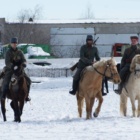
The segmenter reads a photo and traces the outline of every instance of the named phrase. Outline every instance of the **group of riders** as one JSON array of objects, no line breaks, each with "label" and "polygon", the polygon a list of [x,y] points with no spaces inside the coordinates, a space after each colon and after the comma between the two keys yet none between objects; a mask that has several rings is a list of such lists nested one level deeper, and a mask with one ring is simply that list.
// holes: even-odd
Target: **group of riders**
[{"label": "group of riders", "polygon": [[[82,46],[81,45],[80,53],[80,57],[79,61],[77,65],[77,69],[73,77],[72,91],[71,89],[69,92],[71,95],[75,95],[77,90],[78,90],[78,87],[80,79],[81,73],[85,67],[91,65],[97,61],[100,61],[101,58],[99,56],[98,50],[94,43],[93,36],[91,35],[87,35],[86,42],[86,44]],[[140,54],[140,48],[138,46],[138,37],[136,36],[131,36],[130,38],[131,42],[130,47],[125,49],[124,54],[122,57],[121,61],[118,65],[117,63],[117,68],[121,79],[121,83],[118,85],[118,89],[113,90],[116,91],[114,92],[120,95],[121,93],[121,91],[124,85],[127,81],[129,77],[130,73],[130,70],[129,70],[131,62],[133,58],[136,54]],[[102,86],[102,96],[107,95],[108,91],[109,93],[108,88],[107,77],[103,77]],[[106,92],[104,92],[104,84],[106,87]]]},{"label": "group of riders", "polygon": [[[3,82],[1,87],[0,98],[1,100],[6,98],[6,95],[9,91],[9,84],[11,80],[12,74],[13,76],[13,71],[17,69],[22,66],[24,72],[24,68],[26,67],[26,60],[22,51],[17,48],[18,40],[18,38],[14,37],[15,38],[11,38],[10,44],[10,48],[7,51],[5,57],[5,62],[4,73]],[[77,69],[73,77],[73,79],[72,90],[68,92],[72,95],[75,95],[78,88],[79,83],[81,74],[84,68],[95,63],[96,61],[100,61],[101,58],[100,58],[97,47],[95,45],[92,35],[87,35],[86,42],[86,44],[82,46],[81,45],[80,54],[80,58],[78,63],[77,64]],[[129,77],[130,73],[130,70],[129,70],[131,62],[133,58],[136,54],[140,54],[140,49],[138,46],[138,37],[136,36],[131,36],[130,38],[131,42],[130,47],[126,49],[123,56],[122,57],[121,62],[118,69],[119,69],[120,79],[121,77],[121,82],[118,86],[118,87],[119,88],[114,91],[118,94],[121,94],[121,91],[125,82],[126,82]],[[108,92],[107,79],[106,77],[103,77],[102,88],[102,96],[107,95]],[[25,78],[27,82],[28,92],[28,94],[25,100],[28,101],[30,101],[29,94],[31,82],[30,78],[27,76],[25,72]],[[104,92],[104,84],[106,87],[106,92]]]}]

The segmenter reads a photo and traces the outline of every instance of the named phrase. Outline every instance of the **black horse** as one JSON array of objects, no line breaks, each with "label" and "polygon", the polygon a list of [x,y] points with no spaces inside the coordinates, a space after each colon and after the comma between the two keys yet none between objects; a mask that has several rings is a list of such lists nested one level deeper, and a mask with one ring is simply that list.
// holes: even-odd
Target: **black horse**
[{"label": "black horse", "polygon": [[[9,90],[6,96],[7,98],[12,100],[10,104],[12,109],[13,109],[14,113],[14,121],[17,122],[21,122],[21,117],[25,101],[25,97],[26,98],[28,94],[28,89],[27,82],[26,80],[24,71],[22,66],[19,66],[18,69],[14,70],[13,73],[9,87]],[[1,108],[3,116],[3,120],[5,121],[7,120],[6,118],[6,114],[5,99],[2,99],[1,102]],[[1,77],[5,75],[1,73]]]}]

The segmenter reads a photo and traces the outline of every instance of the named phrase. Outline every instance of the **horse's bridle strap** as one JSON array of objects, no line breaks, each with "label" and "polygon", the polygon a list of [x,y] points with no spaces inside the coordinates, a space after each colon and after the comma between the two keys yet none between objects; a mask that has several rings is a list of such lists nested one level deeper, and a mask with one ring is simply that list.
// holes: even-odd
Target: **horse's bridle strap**
[{"label": "horse's bridle strap", "polygon": [[[111,65],[107,64],[105,69],[104,73],[99,72],[93,65],[93,67],[97,73],[103,76],[104,77],[108,77],[105,75],[105,74],[108,67],[109,67],[109,69],[111,68],[109,66]],[[113,76],[112,71],[111,73],[111,69],[110,71],[111,75],[112,76],[107,78],[112,78]]]},{"label": "horse's bridle strap", "polygon": [[94,70],[98,73],[103,76],[105,76],[105,71],[103,75],[101,72],[99,72],[93,65]]}]

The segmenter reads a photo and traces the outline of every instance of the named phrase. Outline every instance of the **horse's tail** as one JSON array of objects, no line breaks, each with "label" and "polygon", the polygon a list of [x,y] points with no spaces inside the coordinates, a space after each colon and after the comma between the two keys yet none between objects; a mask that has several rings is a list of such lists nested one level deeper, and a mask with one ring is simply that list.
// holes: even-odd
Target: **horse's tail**
[{"label": "horse's tail", "polygon": [[124,116],[126,116],[127,110],[127,96],[123,93],[121,93],[120,98],[120,113]]}]

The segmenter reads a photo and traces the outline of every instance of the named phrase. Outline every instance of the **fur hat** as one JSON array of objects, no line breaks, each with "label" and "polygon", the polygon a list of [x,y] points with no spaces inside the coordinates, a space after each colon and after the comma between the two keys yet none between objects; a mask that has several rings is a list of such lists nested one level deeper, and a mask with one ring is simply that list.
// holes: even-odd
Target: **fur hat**
[{"label": "fur hat", "polygon": [[13,37],[13,39],[12,37],[10,42],[13,43],[18,43],[18,38],[17,37]]},{"label": "fur hat", "polygon": [[138,37],[136,36],[132,36],[129,38],[134,39],[138,39]]},{"label": "fur hat", "polygon": [[91,40],[93,40],[93,36],[91,35],[87,35],[86,41]]}]

